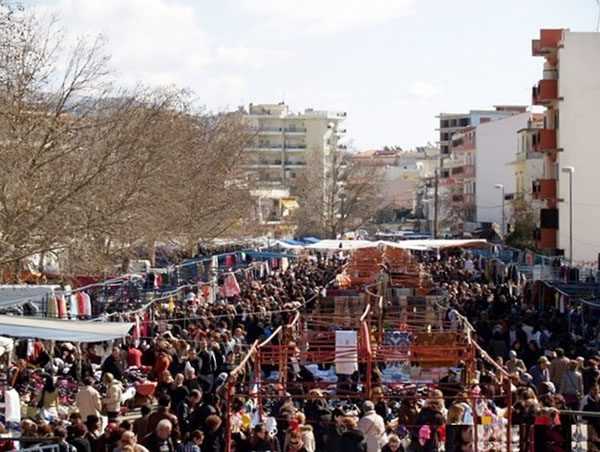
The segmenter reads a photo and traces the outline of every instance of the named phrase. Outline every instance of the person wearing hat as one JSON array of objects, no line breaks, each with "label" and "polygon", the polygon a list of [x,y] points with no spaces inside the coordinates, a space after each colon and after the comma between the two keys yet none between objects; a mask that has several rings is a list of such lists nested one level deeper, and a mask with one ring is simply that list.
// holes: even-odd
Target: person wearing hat
[{"label": "person wearing hat", "polygon": [[539,391],[540,386],[542,383],[550,381],[550,376],[549,371],[550,361],[544,355],[537,359],[537,363],[529,369],[529,373],[532,378],[531,384]]},{"label": "person wearing hat", "polygon": [[364,402],[362,407],[363,415],[358,424],[358,429],[364,434],[367,444],[367,452],[379,452],[382,447],[386,444],[387,440],[385,432],[385,424],[384,420],[380,415],[376,413],[374,403],[368,400]]},{"label": "person wearing hat", "polygon": [[526,367],[523,361],[517,357],[517,351],[511,350],[508,355],[509,357],[505,364],[509,372],[512,373],[516,371],[520,371],[522,372],[526,371]]}]

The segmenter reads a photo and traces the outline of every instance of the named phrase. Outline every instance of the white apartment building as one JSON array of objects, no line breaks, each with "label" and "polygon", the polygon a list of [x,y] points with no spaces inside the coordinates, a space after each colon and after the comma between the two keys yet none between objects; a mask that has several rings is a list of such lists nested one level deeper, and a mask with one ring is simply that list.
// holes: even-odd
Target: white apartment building
[{"label": "white apartment building", "polygon": [[[598,128],[600,121],[598,110],[600,103],[600,33],[588,32],[575,32],[559,29],[540,30],[540,38],[532,41],[532,52],[534,56],[544,56],[543,79],[533,88],[533,104],[545,106],[544,128],[539,131],[537,149],[544,154],[544,176],[539,181],[541,198],[546,202],[546,208],[541,210],[539,227],[537,234],[538,247],[550,252],[563,252],[568,257],[572,256],[574,261],[587,262],[596,261],[600,250],[600,238],[598,232],[600,221],[600,207],[598,183],[598,170],[600,166],[600,153],[598,149]],[[568,168],[573,168],[573,205],[569,206],[570,192]],[[573,207],[573,247],[570,246],[570,211]]]},{"label": "white apartment building", "polygon": [[294,195],[295,182],[300,172],[305,169],[310,158],[321,158],[325,172],[332,161],[332,156],[343,146],[338,143],[345,131],[339,126],[346,116],[345,112],[320,111],[308,108],[302,113],[292,113],[284,102],[277,104],[250,104],[244,115],[253,136],[252,143],[248,148],[248,170],[257,178],[258,186],[254,194],[258,200],[258,211],[261,222],[278,222],[290,212],[297,204]]},{"label": "white apartment building", "polygon": [[[508,223],[509,213],[508,209],[509,203],[503,201],[503,191],[506,196],[513,195],[516,190],[516,182],[513,169],[508,164],[514,157],[518,149],[518,131],[528,127],[531,115],[528,111],[500,119],[479,124],[475,129],[476,141],[475,176],[475,192],[476,218],[477,222],[488,222],[501,225],[503,216],[502,205],[505,209],[504,214],[505,224]],[[496,187],[502,186],[503,190]]]}]

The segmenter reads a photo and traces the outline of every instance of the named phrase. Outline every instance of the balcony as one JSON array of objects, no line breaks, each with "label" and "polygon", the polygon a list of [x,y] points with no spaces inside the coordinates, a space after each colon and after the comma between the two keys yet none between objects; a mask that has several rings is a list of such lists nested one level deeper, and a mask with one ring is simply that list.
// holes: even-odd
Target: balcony
[{"label": "balcony", "polygon": [[301,167],[306,166],[306,162],[302,161],[285,161],[285,166],[292,167]]},{"label": "balcony", "polygon": [[554,101],[558,100],[558,81],[551,79],[544,79],[539,81],[538,85],[533,87],[532,92],[532,103],[535,105],[548,105]]},{"label": "balcony", "polygon": [[305,134],[307,130],[306,128],[292,127],[287,127],[289,128],[285,128],[284,130],[286,134]]},{"label": "balcony", "polygon": [[248,145],[248,150],[251,151],[281,151],[284,147],[280,144],[258,143],[260,144],[253,144],[249,146]]},{"label": "balcony", "polygon": [[288,151],[302,151],[306,150],[306,145],[304,144],[289,144],[284,148]]},{"label": "balcony", "polygon": [[540,32],[540,39],[536,39],[532,40],[532,56],[544,56],[557,50],[559,44],[562,39],[563,29],[541,29]]},{"label": "balcony", "polygon": [[256,133],[266,135],[276,134],[278,135],[283,133],[290,134],[306,134],[306,128],[300,127],[289,127],[285,128],[279,127],[263,127],[257,128],[255,127],[250,129],[250,131]]},{"label": "balcony", "polygon": [[557,138],[555,129],[539,129],[536,133],[536,141],[533,147],[536,152],[552,151],[557,149]]},{"label": "balcony", "polygon": [[543,228],[539,228],[534,231],[534,238],[536,242],[536,248],[544,250],[556,249],[557,245],[557,231],[554,229]]},{"label": "balcony", "polygon": [[554,179],[538,179],[533,185],[532,195],[533,199],[542,200],[556,200],[557,192],[557,181]]}]

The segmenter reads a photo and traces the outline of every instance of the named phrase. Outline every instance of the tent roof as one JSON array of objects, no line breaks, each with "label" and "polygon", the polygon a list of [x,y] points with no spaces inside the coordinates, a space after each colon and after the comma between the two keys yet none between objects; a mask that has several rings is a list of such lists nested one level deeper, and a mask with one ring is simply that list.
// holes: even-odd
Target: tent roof
[{"label": "tent roof", "polygon": [[60,289],[60,285],[0,285],[0,308],[6,308],[27,303],[29,301],[40,301],[46,296],[51,294],[56,290]]},{"label": "tent roof", "polygon": [[397,242],[385,241],[351,240],[324,240],[306,247],[310,249],[331,250],[352,250],[364,248],[377,247],[381,245],[405,249],[420,250],[452,248],[473,247],[484,247],[488,245],[487,240],[445,240],[423,239],[417,240],[405,240]]},{"label": "tent roof", "polygon": [[99,342],[121,338],[127,336],[134,323],[114,322],[93,322],[73,320],[49,320],[30,317],[25,317],[0,315],[0,330],[2,334],[10,337],[37,338],[48,340],[79,342]]}]

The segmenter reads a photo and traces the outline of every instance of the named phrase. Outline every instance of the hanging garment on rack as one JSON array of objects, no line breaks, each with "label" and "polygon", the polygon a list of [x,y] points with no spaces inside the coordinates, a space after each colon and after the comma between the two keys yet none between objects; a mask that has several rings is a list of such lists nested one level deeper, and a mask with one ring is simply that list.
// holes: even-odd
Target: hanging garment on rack
[{"label": "hanging garment on rack", "polygon": [[85,316],[86,307],[85,304],[85,297],[84,297],[82,292],[76,292],[78,293],[74,294],[75,303],[77,306],[78,316]]},{"label": "hanging garment on rack", "polygon": [[135,323],[133,331],[132,336],[134,340],[134,346],[137,347],[139,346],[141,333],[141,326],[140,317],[139,315],[135,315]]},{"label": "hanging garment on rack", "polygon": [[224,261],[225,267],[229,268],[233,268],[235,265],[235,259],[234,255],[226,255]]},{"label": "hanging garment on rack", "polygon": [[69,314],[71,319],[73,320],[77,319],[80,314],[78,301],[77,298],[77,293],[72,293],[68,296],[69,302]]},{"label": "hanging garment on rack", "polygon": [[18,392],[13,388],[5,390],[4,394],[5,416],[5,422],[10,423],[21,423],[21,409],[20,398]]},{"label": "hanging garment on rack", "polygon": [[283,257],[281,260],[281,268],[284,272],[288,270],[289,266],[289,262],[287,257]]},{"label": "hanging garment on rack", "polygon": [[240,293],[240,288],[234,273],[228,273],[225,277],[222,294],[227,298],[239,295]]},{"label": "hanging garment on rack", "polygon": [[80,315],[83,315],[87,317],[91,317],[93,313],[92,312],[92,306],[91,299],[90,295],[85,292],[81,292],[81,295],[83,299],[83,313]]},{"label": "hanging garment on rack", "polygon": [[56,298],[57,304],[58,319],[66,319],[67,317],[67,305],[65,297],[62,295],[58,295]]},{"label": "hanging garment on rack", "polygon": [[47,317],[52,318],[54,319],[58,317],[58,307],[57,300],[55,296],[51,296],[48,300],[47,307]]}]

